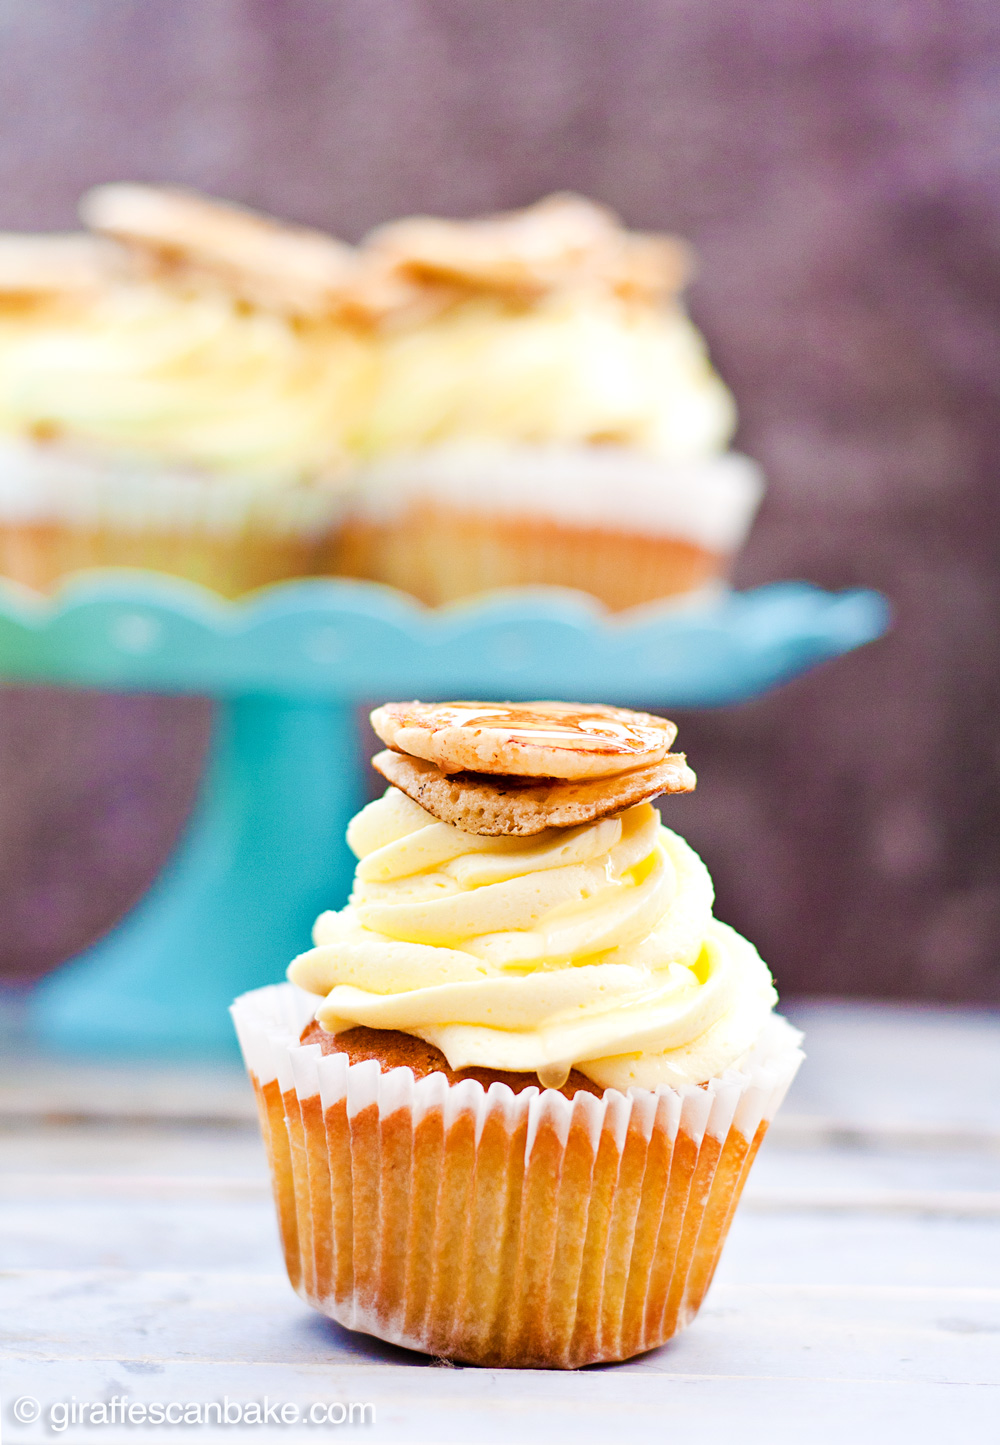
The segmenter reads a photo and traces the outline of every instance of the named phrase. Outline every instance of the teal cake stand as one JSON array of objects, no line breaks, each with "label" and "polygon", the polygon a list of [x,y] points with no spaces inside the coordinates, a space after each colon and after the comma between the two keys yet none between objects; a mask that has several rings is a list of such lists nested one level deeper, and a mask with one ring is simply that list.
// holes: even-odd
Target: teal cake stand
[{"label": "teal cake stand", "polygon": [[738,702],[878,636],[887,627],[887,605],[878,594],[860,590],[832,596],[805,584],[785,583],[722,597],[695,610],[656,606],[612,616],[581,594],[541,588],[498,593],[465,605],[430,612],[391,588],[332,579],[281,584],[236,604],[176,580],[140,572],[98,572],[77,577],[50,601],[7,585],[0,594],[0,676],[20,682],[210,695],[218,701],[214,732],[198,803],[176,853],[148,894],[109,935],[40,984],[32,1004],[35,1027],[44,1043],[73,1051],[218,1054],[232,1048],[226,1005],[241,991],[281,979],[290,957],[308,947],[315,915],[346,900],[353,868],[343,834],[364,793],[352,715],[358,700],[466,697],[525,699],[538,696],[652,706],[699,707]]}]

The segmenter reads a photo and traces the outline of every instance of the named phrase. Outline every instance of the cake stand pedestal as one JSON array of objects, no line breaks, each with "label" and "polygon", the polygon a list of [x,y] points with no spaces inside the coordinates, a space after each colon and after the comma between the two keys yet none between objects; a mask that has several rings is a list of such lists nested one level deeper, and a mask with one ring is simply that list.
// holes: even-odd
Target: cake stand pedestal
[{"label": "cake stand pedestal", "polygon": [[465,605],[430,612],[393,589],[333,579],[281,584],[234,604],[194,586],[150,573],[106,571],[81,575],[48,600],[6,584],[0,593],[0,677],[23,682],[210,695],[217,700],[216,721],[199,799],[177,850],[150,891],[110,934],[40,984],[33,1000],[33,1021],[43,1043],[80,1052],[217,1054],[234,1049],[226,1005],[240,992],[281,978],[290,958],[308,947],[315,915],[345,902],[353,867],[343,834],[363,795],[352,712],[359,701],[409,697],[558,698],[674,708],[740,702],[883,633],[888,621],[885,600],[866,590],[830,595],[805,584],[782,583],[685,609],[661,604],[611,616],[584,595],[541,587],[494,594]]}]

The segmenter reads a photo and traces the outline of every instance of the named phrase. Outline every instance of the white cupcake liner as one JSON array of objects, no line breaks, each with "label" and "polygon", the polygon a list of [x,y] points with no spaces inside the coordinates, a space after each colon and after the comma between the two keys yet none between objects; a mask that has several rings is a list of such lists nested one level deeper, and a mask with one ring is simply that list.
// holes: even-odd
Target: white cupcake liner
[{"label": "white cupcake liner", "polygon": [[679,538],[712,553],[731,556],[743,543],[764,494],[763,472],[753,460],[733,452],[688,459],[668,459],[625,446],[452,444],[381,458],[361,467],[357,474],[357,516],[367,522],[389,524],[414,505],[430,502],[469,513],[543,519],[576,529],[602,529],[645,536]]},{"label": "white cupcake liner", "polygon": [[346,1326],[412,1349],[484,1364],[567,1367],[626,1357],[661,1344],[694,1316],[711,1279],[739,1193],[757,1148],[802,1059],[798,1033],[775,1015],[741,1065],[700,1086],[564,1095],[532,1086],[515,1095],[505,1084],[448,1083],[443,1073],[417,1080],[407,1067],[383,1073],[375,1060],[351,1065],[346,1058],[297,1041],[317,1001],[287,983],[244,994],[233,1006],[234,1022],[258,1098],[290,1280],[309,1303]]},{"label": "white cupcake liner", "polygon": [[238,475],[157,463],[108,450],[18,438],[0,438],[0,525],[57,524],[135,534],[202,532],[228,539],[259,528],[277,536],[321,538],[342,518],[345,508],[345,482],[343,477],[303,481]]}]

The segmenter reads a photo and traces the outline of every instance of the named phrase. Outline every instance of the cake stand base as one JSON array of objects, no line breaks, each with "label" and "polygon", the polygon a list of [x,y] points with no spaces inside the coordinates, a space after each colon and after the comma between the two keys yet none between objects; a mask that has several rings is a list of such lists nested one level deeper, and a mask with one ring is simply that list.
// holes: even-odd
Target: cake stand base
[{"label": "cake stand base", "polygon": [[198,804],[177,852],[152,889],[113,932],[41,984],[33,998],[33,1021],[38,1037],[49,1046],[99,1053],[236,1052],[227,1005],[237,993],[281,978],[291,958],[309,946],[310,929],[319,911],[342,906],[349,890],[353,863],[344,840],[346,825],[361,802],[352,707],[325,701],[249,697],[220,701]]}]

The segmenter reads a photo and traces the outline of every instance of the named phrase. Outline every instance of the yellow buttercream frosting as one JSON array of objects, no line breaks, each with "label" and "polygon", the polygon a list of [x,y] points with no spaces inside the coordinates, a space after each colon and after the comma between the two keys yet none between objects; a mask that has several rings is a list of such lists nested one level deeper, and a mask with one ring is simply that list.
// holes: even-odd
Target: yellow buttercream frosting
[{"label": "yellow buttercream frosting", "polygon": [[373,340],[358,331],[334,324],[301,326],[278,314],[247,308],[218,288],[185,291],[149,281],[108,287],[93,302],[65,320],[7,329],[0,346],[0,425],[9,432],[60,437],[170,463],[280,482],[343,476],[359,421],[369,404],[373,372]]},{"label": "yellow buttercream frosting", "polygon": [[750,943],[712,917],[713,888],[705,865],[681,838],[662,826],[652,804],[640,804],[611,819],[525,838],[476,836],[439,821],[393,788],[354,818],[347,838],[359,861],[351,900],[340,913],[323,913],[314,929],[315,948],[293,961],[288,978],[307,991],[324,997],[316,1016],[331,1033],[358,1025],[409,1032],[440,1048],[454,1070],[473,1066],[537,1073],[543,1083],[559,1086],[574,1065],[602,1087],[700,1083],[734,1064],[756,1041],[777,999],[769,972]]},{"label": "yellow buttercream frosting", "polygon": [[711,367],[703,340],[678,303],[656,306],[632,303],[600,288],[559,289],[522,307],[491,295],[473,295],[417,326],[386,330],[379,338],[377,382],[372,407],[361,433],[362,451],[373,457],[450,442],[628,445],[669,460],[700,458],[725,449],[737,419],[731,395]]},{"label": "yellow buttercream frosting", "polygon": [[[324,303],[303,321],[280,307],[247,301],[247,256],[238,241],[250,226],[252,260],[274,272],[277,299],[296,286],[288,249],[302,246],[300,233],[206,202],[155,193],[156,206],[178,227],[172,246],[193,226],[190,257],[181,244],[179,262],[198,258],[205,224],[228,264],[209,276],[180,264],[152,275],[108,262],[91,285],[38,307],[8,306],[0,317],[0,428],[14,434],[57,438],[212,471],[288,481],[346,472],[345,465],[450,446],[574,448],[611,445],[677,463],[724,453],[735,426],[734,400],[711,366],[703,340],[678,299],[684,273],[675,241],[628,234],[612,214],[577,197],[553,197],[524,212],[470,223],[407,220],[377,231],[356,249],[328,240],[338,260]],[[55,265],[38,238],[7,237],[23,266]],[[101,244],[85,236],[68,238],[75,247]]]}]

